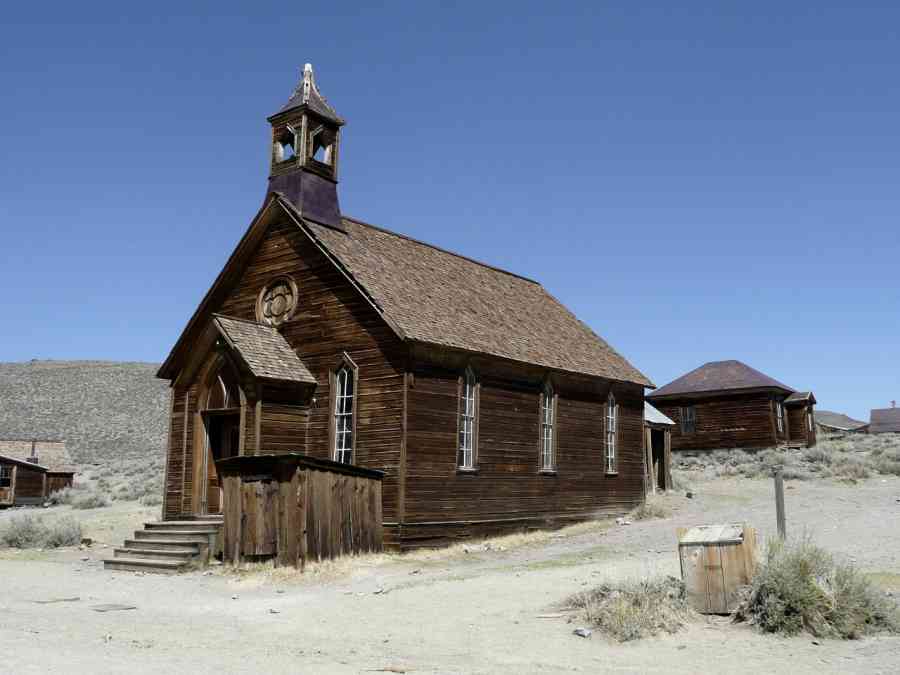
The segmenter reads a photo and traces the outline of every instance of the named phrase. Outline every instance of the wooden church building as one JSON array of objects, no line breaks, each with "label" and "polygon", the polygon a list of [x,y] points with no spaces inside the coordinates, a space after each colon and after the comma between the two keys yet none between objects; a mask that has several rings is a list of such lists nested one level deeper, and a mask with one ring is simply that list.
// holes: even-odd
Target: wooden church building
[{"label": "wooden church building", "polygon": [[677,423],[672,431],[671,450],[704,450],[738,448],[761,448],[785,445],[813,446],[816,442],[816,430],[813,411],[816,400],[811,392],[799,392],[739,361],[730,360],[707,363],[647,395],[647,399],[663,414]]},{"label": "wooden church building", "polygon": [[385,545],[396,548],[439,545],[464,537],[555,525],[630,510],[644,497],[644,388],[652,386],[648,379],[537,282],[341,214],[338,198],[342,119],[319,92],[309,64],[289,101],[271,117],[271,168],[264,202],[157,374],[171,382],[171,413],[164,499],[164,518],[174,520],[221,512],[223,506],[217,461],[239,455],[268,455],[292,452],[382,471]]}]

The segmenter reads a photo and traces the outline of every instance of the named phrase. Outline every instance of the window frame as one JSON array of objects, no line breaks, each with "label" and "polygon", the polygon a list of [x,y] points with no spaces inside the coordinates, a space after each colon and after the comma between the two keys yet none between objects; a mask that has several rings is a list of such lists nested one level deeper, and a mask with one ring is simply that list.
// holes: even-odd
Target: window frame
[{"label": "window frame", "polygon": [[[358,440],[357,429],[359,389],[359,379],[358,366],[345,351],[336,366],[329,371],[329,440],[330,456],[333,461],[352,465],[356,457]],[[346,369],[348,375],[348,381],[352,383],[352,388],[350,408],[350,428],[341,433],[350,433],[350,448],[340,448],[341,453],[350,452],[347,461],[339,458],[337,445],[338,437],[338,385],[340,373]],[[344,416],[349,413],[339,413]]]},{"label": "window frame", "polygon": [[[457,410],[456,433],[456,457],[455,462],[457,473],[477,473],[478,461],[478,438],[480,411],[480,381],[472,366],[467,366],[463,373],[457,379]],[[470,447],[463,447],[463,440],[467,436]],[[471,414],[468,413],[471,400]]]},{"label": "window frame", "polygon": [[[0,466],[0,489],[11,489],[13,480],[14,470],[15,466],[4,464]],[[3,484],[4,480],[3,476],[5,472],[6,476],[6,485]]]},{"label": "window frame", "polygon": [[604,473],[607,475],[614,475],[618,474],[619,411],[619,405],[616,401],[614,394],[611,390],[604,404],[604,453],[603,457],[604,465]]},{"label": "window frame", "polygon": [[692,406],[683,406],[679,408],[680,424],[680,430],[682,435],[696,433],[697,428],[696,407],[691,405]]},{"label": "window frame", "polygon": [[778,434],[784,434],[785,428],[785,410],[782,401],[775,399],[774,402],[775,407],[776,427]]},{"label": "window frame", "polygon": [[[557,473],[558,418],[558,393],[551,380],[547,379],[542,386],[539,398],[538,413],[538,438],[537,442],[538,456],[538,472],[547,475],[553,475]],[[547,443],[547,439],[545,430],[549,425],[549,448]],[[549,411],[550,421],[548,426],[546,417]],[[544,460],[549,456],[549,464]]]}]

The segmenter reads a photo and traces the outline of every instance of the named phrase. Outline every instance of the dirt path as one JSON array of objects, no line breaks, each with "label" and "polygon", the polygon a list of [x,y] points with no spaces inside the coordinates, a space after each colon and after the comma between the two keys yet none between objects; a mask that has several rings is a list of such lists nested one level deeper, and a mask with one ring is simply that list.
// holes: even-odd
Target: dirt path
[{"label": "dirt path", "polygon": [[[104,572],[99,561],[108,551],[0,554],[0,571],[5,592],[0,595],[0,647],[16,659],[15,672],[251,672],[353,673],[402,671],[419,673],[694,672],[711,668],[724,672],[764,672],[789,667],[793,673],[893,673],[900,670],[900,638],[878,638],[850,642],[772,638],[718,619],[702,620],[679,634],[624,645],[612,644],[596,634],[590,639],[577,638],[564,618],[540,618],[571,593],[610,577],[638,577],[652,572],[679,573],[673,530],[679,525],[746,520],[768,535],[775,520],[769,482],[731,480],[699,483],[695,499],[672,496],[673,517],[623,526],[595,526],[510,549],[378,558],[341,564],[300,580],[260,575],[240,579],[215,573],[163,577]],[[900,478],[876,479],[857,486],[792,482],[786,496],[790,533],[806,530],[825,547],[853,559],[881,583],[900,588]],[[136,605],[131,611],[99,613],[90,608],[103,602]],[[144,513],[122,513],[122,519],[137,520]],[[79,600],[44,604],[37,602],[75,597]]]}]

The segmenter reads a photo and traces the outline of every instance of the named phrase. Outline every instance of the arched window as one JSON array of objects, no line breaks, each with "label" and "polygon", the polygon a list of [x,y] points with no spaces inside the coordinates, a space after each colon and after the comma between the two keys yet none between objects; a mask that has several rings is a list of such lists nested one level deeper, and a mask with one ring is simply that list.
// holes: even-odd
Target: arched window
[{"label": "arched window", "polygon": [[552,385],[548,382],[543,389],[541,400],[541,471],[555,471],[555,437],[556,397]]},{"label": "arched window", "polygon": [[355,376],[354,370],[350,366],[345,364],[340,367],[334,375],[334,461],[352,464],[354,441],[354,410]]},{"label": "arched window", "polygon": [[614,395],[610,392],[606,406],[606,432],[605,455],[605,469],[606,473],[617,473],[617,427],[618,407],[615,401]]},{"label": "arched window", "polygon": [[458,468],[464,470],[471,470],[475,468],[475,458],[477,443],[477,381],[474,373],[471,368],[467,368],[460,384],[459,395],[459,431],[458,454]]},{"label": "arched window", "polygon": [[241,405],[239,385],[232,368],[226,363],[220,367],[214,378],[210,382],[207,397],[205,404],[205,409],[209,410],[237,408]]}]

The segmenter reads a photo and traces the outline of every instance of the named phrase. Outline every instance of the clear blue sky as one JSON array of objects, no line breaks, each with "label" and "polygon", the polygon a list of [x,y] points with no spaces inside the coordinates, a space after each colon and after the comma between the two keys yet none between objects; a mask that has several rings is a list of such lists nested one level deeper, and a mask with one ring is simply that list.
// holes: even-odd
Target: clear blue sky
[{"label": "clear blue sky", "polygon": [[16,3],[5,7],[0,33],[0,222],[1,360],[66,359],[162,360],[261,203],[267,175],[267,117],[286,100],[305,61],[314,63],[321,90],[346,119],[340,192],[343,212],[536,278],[660,385],[708,360],[738,358],[794,387],[814,389],[821,406],[868,419],[868,409],[900,397],[900,86],[900,4],[808,2],[384,3],[246,3],[240,11],[221,3]]}]

